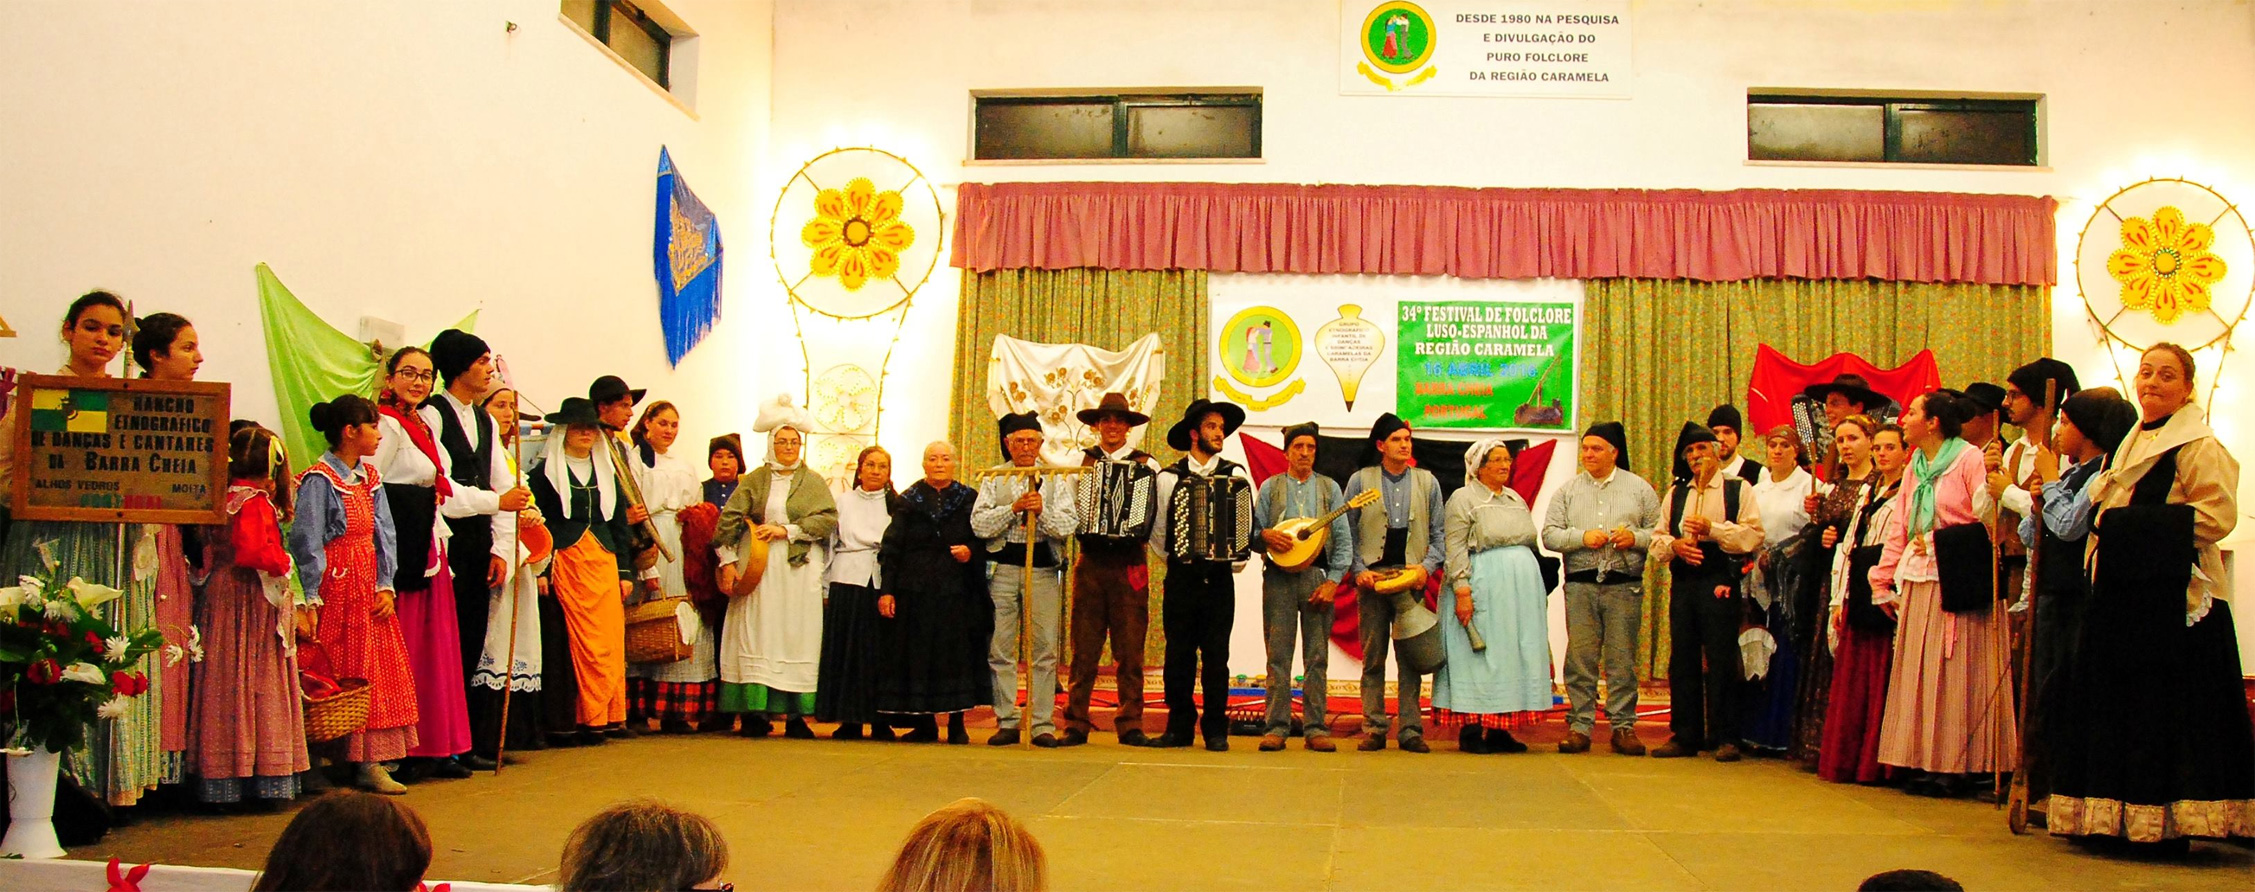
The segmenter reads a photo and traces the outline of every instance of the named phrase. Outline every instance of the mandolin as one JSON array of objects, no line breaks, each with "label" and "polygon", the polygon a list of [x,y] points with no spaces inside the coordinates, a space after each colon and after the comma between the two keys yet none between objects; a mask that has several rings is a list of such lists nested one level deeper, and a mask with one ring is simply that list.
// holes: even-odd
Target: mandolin
[{"label": "mandolin", "polygon": [[1381,497],[1381,491],[1373,489],[1359,493],[1342,506],[1316,518],[1301,518],[1284,521],[1273,527],[1274,531],[1294,539],[1291,547],[1283,551],[1269,550],[1269,560],[1272,565],[1288,571],[1297,572],[1309,566],[1325,547],[1328,537],[1329,525],[1345,512],[1372,504]]}]

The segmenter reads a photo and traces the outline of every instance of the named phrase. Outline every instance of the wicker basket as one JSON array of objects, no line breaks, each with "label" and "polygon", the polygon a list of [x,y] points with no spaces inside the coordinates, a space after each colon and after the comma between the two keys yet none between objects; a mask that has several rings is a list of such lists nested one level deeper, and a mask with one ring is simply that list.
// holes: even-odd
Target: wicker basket
[{"label": "wicker basket", "polygon": [[689,659],[693,646],[682,642],[676,614],[678,606],[690,603],[687,597],[664,597],[627,607],[625,612],[627,661],[631,663],[671,663]]},{"label": "wicker basket", "polygon": [[339,680],[340,691],[324,698],[304,697],[304,721],[307,740],[314,743],[330,741],[361,731],[368,721],[371,695],[369,682],[363,679],[348,678]]}]

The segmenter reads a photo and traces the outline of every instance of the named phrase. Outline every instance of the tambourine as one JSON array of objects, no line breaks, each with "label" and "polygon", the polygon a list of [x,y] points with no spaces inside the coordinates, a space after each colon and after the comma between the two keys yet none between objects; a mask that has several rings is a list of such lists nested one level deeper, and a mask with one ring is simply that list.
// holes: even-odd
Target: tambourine
[{"label": "tambourine", "polygon": [[756,590],[768,565],[770,542],[753,536],[748,527],[737,548],[738,559],[735,565],[737,574],[734,586],[726,589],[725,594],[731,597],[747,596]]},{"label": "tambourine", "polygon": [[1423,587],[1426,583],[1428,575],[1423,566],[1412,566],[1393,571],[1382,572],[1378,581],[1373,584],[1374,593],[1389,595]]}]

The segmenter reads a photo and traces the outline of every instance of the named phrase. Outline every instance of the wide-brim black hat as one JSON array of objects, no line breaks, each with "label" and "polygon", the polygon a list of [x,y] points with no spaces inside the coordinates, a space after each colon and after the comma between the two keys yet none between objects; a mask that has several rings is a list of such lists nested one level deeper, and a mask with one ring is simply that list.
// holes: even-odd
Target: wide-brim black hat
[{"label": "wide-brim black hat", "polygon": [[543,417],[544,422],[554,425],[577,425],[600,426],[602,423],[593,401],[578,397],[568,397],[561,401],[558,410]]},{"label": "wide-brim black hat", "polygon": [[1975,382],[1966,386],[1963,392],[1966,399],[1975,405],[1980,412],[1985,413],[2000,411],[2008,394],[2003,387],[1989,382]]},{"label": "wide-brim black hat", "polygon": [[613,402],[623,397],[628,398],[630,405],[639,404],[646,394],[646,389],[630,389],[622,378],[612,375],[606,375],[595,380],[589,387],[588,398],[595,406]]},{"label": "wide-brim black hat", "polygon": [[1201,424],[1204,417],[1210,413],[1220,414],[1224,422],[1225,437],[1236,432],[1246,419],[1246,413],[1243,408],[1229,402],[1215,402],[1202,398],[1197,398],[1186,408],[1182,418],[1171,427],[1167,435],[1167,442],[1170,447],[1180,451],[1189,451],[1191,444],[1191,434]]},{"label": "wide-brim black hat", "polygon": [[1076,412],[1076,419],[1085,425],[1093,425],[1106,416],[1114,416],[1122,418],[1131,427],[1147,424],[1150,420],[1149,416],[1133,409],[1126,400],[1125,396],[1117,392],[1108,392],[1102,397],[1098,406]]},{"label": "wide-brim black hat", "polygon": [[1862,404],[1868,412],[1895,404],[1893,399],[1870,388],[1862,376],[1850,373],[1838,375],[1831,382],[1809,386],[1802,393],[1821,404],[1829,394],[1838,392],[1851,401]]}]

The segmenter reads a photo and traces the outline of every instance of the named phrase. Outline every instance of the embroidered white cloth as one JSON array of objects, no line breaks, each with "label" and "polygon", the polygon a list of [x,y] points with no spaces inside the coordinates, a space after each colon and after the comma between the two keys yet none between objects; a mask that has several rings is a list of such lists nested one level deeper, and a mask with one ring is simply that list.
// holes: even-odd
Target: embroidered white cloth
[{"label": "embroidered white cloth", "polygon": [[[995,416],[1030,411],[1038,414],[1046,435],[1042,456],[1044,464],[1079,465],[1078,451],[1096,444],[1096,435],[1075,417],[1078,411],[1095,407],[1106,392],[1121,392],[1132,407],[1148,416],[1156,406],[1165,370],[1165,354],[1157,333],[1144,335],[1119,352],[1081,344],[1044,344],[997,335],[988,364],[987,393],[988,405]],[[1149,425],[1131,429],[1127,444],[1137,447]]]}]

